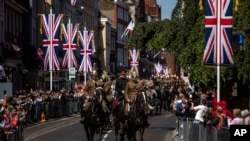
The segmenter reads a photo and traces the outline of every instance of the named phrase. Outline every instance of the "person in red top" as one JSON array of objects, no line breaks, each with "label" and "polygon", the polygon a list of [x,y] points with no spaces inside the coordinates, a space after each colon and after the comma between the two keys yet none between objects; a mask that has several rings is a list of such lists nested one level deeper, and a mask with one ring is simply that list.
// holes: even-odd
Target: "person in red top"
[{"label": "person in red top", "polygon": [[230,120],[233,119],[233,115],[231,111],[227,108],[227,102],[224,100],[222,100],[221,103],[222,109],[223,107],[222,113],[226,115]]}]

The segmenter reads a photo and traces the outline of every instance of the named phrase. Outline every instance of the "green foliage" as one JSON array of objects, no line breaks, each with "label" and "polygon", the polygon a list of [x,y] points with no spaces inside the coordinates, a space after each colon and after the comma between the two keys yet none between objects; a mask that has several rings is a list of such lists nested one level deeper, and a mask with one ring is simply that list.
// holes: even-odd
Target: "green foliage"
[{"label": "green foliage", "polygon": [[[178,64],[185,70],[189,71],[191,74],[191,78],[190,78],[193,83],[202,83],[206,85],[212,86],[216,86],[216,75],[217,77],[216,67],[212,67],[204,66],[202,63],[204,53],[205,39],[204,11],[200,11],[198,5],[198,1],[188,0],[178,0],[176,6],[173,10],[171,20],[167,20],[151,23],[139,23],[135,28],[132,36],[127,44],[127,48],[151,48],[155,49],[166,48],[168,52],[176,56]],[[234,50],[234,66],[230,68],[226,67],[225,68],[221,67],[220,76],[222,85],[227,85],[235,81],[239,80],[243,82],[243,83],[247,82],[250,69],[250,47],[249,36],[245,38],[245,51]],[[250,0],[241,0],[237,12],[234,11],[233,16],[233,29],[236,33],[240,31],[244,33],[246,30],[250,30],[250,9],[249,11],[250,4]]]}]

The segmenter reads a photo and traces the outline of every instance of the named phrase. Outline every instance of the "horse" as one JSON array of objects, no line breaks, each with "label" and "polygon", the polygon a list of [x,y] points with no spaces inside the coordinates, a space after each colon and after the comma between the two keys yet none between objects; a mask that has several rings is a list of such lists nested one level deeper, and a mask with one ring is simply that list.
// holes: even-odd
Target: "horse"
[{"label": "horse", "polygon": [[115,130],[116,141],[118,141],[120,137],[120,141],[124,141],[125,139],[126,130],[125,121],[126,120],[125,113],[125,102],[124,98],[119,100],[117,99],[115,100],[113,104],[113,110],[112,108],[113,112],[112,110],[113,119]]},{"label": "horse", "polygon": [[148,106],[147,97],[144,91],[140,91],[142,92],[139,92],[135,99],[132,103],[130,107],[130,111],[128,115],[128,127],[126,130],[127,135],[127,139],[130,141],[136,141],[136,133],[139,129],[140,136],[140,140],[143,141],[143,135],[146,127],[145,126],[145,121],[147,120],[147,116]]},{"label": "horse", "polygon": [[[156,114],[160,114],[161,113],[162,105],[162,97],[160,92],[153,88],[146,88],[145,91],[147,96],[148,102],[150,105],[155,107],[155,110]],[[150,111],[150,115],[151,115],[153,111]]]},{"label": "horse", "polygon": [[95,133],[99,133],[99,139],[97,140],[101,141],[102,139],[102,133],[103,129],[104,121],[103,117],[104,113],[102,109],[101,100],[102,102],[103,96],[103,91],[102,87],[97,87],[96,89],[96,93],[92,100],[91,105],[88,110],[87,110],[85,115],[85,119],[83,123],[87,138],[88,141],[94,141],[94,137]]}]

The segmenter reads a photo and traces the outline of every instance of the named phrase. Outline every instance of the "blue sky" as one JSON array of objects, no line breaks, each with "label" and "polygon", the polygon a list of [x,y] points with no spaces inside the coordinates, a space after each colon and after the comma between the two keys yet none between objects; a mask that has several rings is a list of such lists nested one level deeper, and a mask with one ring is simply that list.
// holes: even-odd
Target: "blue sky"
[{"label": "blue sky", "polygon": [[172,11],[175,6],[177,2],[177,0],[157,0],[158,5],[161,6],[161,12],[162,16],[161,14],[161,19],[167,19],[165,18],[170,19],[171,19],[171,17]]}]

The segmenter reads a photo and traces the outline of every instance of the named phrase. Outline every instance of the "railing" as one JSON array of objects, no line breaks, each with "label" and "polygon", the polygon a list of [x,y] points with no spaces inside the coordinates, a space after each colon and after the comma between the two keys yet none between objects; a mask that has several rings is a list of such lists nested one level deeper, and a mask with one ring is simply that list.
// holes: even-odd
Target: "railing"
[{"label": "railing", "polygon": [[80,108],[82,104],[82,98],[78,97],[69,97],[66,99],[59,99],[57,98],[53,99],[49,99],[34,103],[35,104],[30,104],[30,105],[26,103],[23,107],[27,112],[27,114],[24,120],[23,121],[19,120],[17,125],[14,128],[13,126],[9,127],[4,127],[4,128],[3,140],[12,141],[23,141],[24,139],[23,134],[23,130],[25,127],[39,123],[45,122],[55,118],[59,118],[63,117],[70,116],[75,113],[76,114],[80,112]]},{"label": "railing", "polygon": [[223,127],[222,127],[219,129],[213,128],[215,127],[205,125],[201,123],[196,123],[195,124],[194,119],[188,118],[179,118],[178,123],[177,129],[178,133],[178,141],[229,141],[230,139],[230,133],[229,128]]}]

